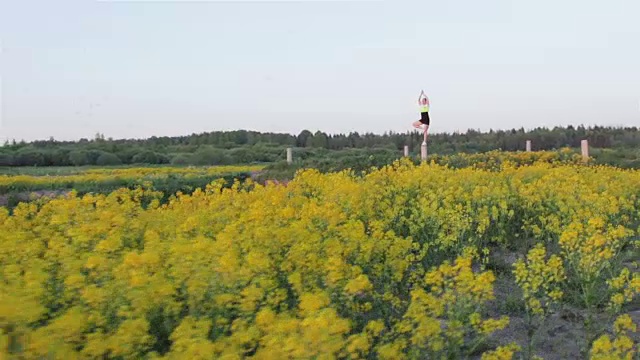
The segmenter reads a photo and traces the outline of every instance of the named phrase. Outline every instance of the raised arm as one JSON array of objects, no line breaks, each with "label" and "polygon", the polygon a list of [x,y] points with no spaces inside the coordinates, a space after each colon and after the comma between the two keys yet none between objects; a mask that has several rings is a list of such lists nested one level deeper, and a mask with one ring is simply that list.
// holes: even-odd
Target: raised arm
[{"label": "raised arm", "polygon": [[418,103],[421,104],[421,100],[424,98],[425,100],[426,98],[427,104],[429,104],[429,100],[428,96],[423,92],[425,91],[421,91],[421,93],[418,100]]}]

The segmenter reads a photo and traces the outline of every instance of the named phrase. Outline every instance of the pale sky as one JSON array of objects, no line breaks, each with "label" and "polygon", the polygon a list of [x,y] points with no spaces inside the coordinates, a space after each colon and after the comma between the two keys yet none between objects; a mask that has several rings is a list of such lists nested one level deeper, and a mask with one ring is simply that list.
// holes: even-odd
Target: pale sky
[{"label": "pale sky", "polygon": [[407,131],[419,116],[416,101],[421,88],[431,97],[431,132],[443,132],[565,125],[640,125],[640,0],[548,0],[526,1],[487,0],[269,1],[46,1],[0,0],[1,139],[79,139],[100,132],[115,138],[185,135],[195,132],[239,129],[295,133],[305,129],[330,133]]}]

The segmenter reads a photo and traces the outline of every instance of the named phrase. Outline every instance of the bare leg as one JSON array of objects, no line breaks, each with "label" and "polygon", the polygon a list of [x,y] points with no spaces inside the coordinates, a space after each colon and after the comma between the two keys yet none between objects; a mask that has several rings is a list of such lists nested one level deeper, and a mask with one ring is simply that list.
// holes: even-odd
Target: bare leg
[{"label": "bare leg", "polygon": [[413,127],[418,129],[422,129],[422,123],[420,121],[416,121],[412,124],[413,126]]},{"label": "bare leg", "polygon": [[424,141],[426,144],[427,140],[427,136],[428,138],[427,132],[428,134],[429,125],[426,125],[425,123],[424,130]]}]

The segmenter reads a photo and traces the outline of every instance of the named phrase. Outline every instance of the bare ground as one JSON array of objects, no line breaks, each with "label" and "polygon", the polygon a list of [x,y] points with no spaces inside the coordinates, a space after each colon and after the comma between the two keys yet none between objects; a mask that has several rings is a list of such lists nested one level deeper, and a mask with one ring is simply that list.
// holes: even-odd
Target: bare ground
[{"label": "bare ground", "polygon": [[11,199],[15,199],[21,202],[26,202],[43,197],[55,197],[67,194],[68,190],[36,190],[38,191],[24,192],[8,194],[0,194],[0,206],[8,206]]},{"label": "bare ground", "polygon": [[[551,313],[536,333],[533,344],[534,354],[548,360],[583,359],[580,349],[585,338],[584,319],[584,311],[568,305],[563,305],[561,309]],[[495,317],[508,314],[510,321],[508,327],[493,334],[490,341],[495,344],[503,345],[514,342],[524,348],[528,341],[526,321],[524,315],[524,304],[521,297],[521,291],[508,273],[512,269],[511,265],[517,260],[517,253],[497,251],[494,259],[497,264],[497,279],[494,285],[496,298],[489,310],[490,316]],[[640,325],[640,302],[636,301],[629,305],[626,311],[636,324]],[[598,316],[598,323],[610,326],[615,319],[609,318],[603,313]],[[640,340],[640,336],[637,332],[630,335],[636,343]]]}]

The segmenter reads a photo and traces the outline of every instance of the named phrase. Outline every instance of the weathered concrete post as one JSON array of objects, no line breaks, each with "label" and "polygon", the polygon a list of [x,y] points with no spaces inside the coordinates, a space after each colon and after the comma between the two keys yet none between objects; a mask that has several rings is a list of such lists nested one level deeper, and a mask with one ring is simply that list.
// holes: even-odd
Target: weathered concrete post
[{"label": "weathered concrete post", "polygon": [[531,140],[526,140],[526,150],[527,152],[531,152]]},{"label": "weathered concrete post", "polygon": [[404,156],[407,157],[409,156],[409,147],[410,146],[406,145],[404,147]]},{"label": "weathered concrete post", "polygon": [[292,164],[293,159],[292,158],[292,148],[287,148],[287,162],[288,164]]},{"label": "weathered concrete post", "polygon": [[581,143],[581,149],[582,153],[583,161],[588,161],[589,155],[588,140],[582,140]]},{"label": "weathered concrete post", "polygon": [[426,142],[423,142],[421,146],[421,158],[424,162],[427,158],[427,146]]}]

